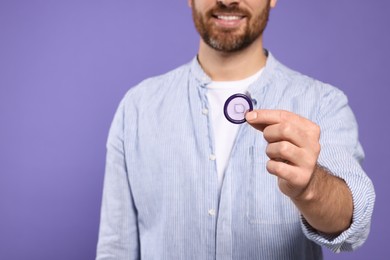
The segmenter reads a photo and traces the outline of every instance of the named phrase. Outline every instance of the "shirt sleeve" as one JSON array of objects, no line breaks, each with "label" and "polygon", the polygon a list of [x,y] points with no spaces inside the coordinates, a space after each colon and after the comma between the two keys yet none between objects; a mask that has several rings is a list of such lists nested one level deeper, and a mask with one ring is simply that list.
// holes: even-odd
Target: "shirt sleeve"
[{"label": "shirt sleeve", "polygon": [[368,237],[375,198],[375,194],[373,184],[362,168],[361,163],[364,157],[364,153],[358,139],[358,130],[356,121],[352,111],[348,105],[348,101],[345,95],[341,91],[332,88],[332,91],[325,95],[322,101],[318,112],[317,123],[321,128],[321,152],[319,158],[319,164],[327,168],[333,174],[344,180],[351,191],[353,199],[353,216],[352,223],[349,228],[337,236],[330,236],[319,232],[314,229],[302,218],[301,224],[304,234],[311,240],[322,246],[326,246],[334,252],[351,251],[362,245]]},{"label": "shirt sleeve", "polygon": [[124,147],[124,102],[122,101],[118,108],[111,126],[107,142],[107,151],[102,203],[99,235],[96,260],[116,260],[139,259],[139,242],[136,207],[135,208],[129,183],[127,176],[127,172]]}]

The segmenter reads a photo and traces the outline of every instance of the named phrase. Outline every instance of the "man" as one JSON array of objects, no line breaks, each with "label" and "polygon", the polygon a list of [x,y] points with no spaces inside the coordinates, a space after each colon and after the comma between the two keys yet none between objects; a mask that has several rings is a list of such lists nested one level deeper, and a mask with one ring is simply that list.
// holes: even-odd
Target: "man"
[{"label": "man", "polygon": [[[355,249],[363,243],[368,235],[375,196],[372,184],[359,165],[364,155],[357,137],[356,122],[343,93],[335,88],[302,75],[283,66],[267,51],[263,49],[262,36],[271,8],[275,7],[277,0],[189,0],[195,25],[201,37],[198,55],[192,62],[164,75],[146,80],[130,90],[120,104],[112,125],[107,144],[107,161],[97,259],[322,259],[321,246],[326,246],[336,252]],[[245,114],[247,123],[235,125],[225,119],[223,109],[225,100],[234,93],[245,93],[254,104],[254,110]]]}]

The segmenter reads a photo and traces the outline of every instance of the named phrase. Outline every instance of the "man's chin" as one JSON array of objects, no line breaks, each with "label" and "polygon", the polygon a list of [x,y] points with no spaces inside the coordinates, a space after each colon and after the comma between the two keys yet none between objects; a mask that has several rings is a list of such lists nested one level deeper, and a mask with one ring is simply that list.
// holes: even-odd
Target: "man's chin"
[{"label": "man's chin", "polygon": [[211,41],[206,42],[210,47],[217,51],[228,53],[232,53],[238,51],[239,51],[245,48],[245,46],[243,46],[243,44],[236,42],[224,42],[209,40]]}]

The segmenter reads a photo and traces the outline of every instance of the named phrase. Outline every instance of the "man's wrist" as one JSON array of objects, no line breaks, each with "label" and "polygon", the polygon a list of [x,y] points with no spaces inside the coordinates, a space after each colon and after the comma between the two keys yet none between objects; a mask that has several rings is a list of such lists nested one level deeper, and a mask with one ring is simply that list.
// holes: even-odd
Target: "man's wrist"
[{"label": "man's wrist", "polygon": [[306,187],[301,194],[294,198],[293,199],[295,202],[300,203],[310,203],[319,200],[319,190],[321,185],[318,185],[325,180],[327,174],[328,174],[326,169],[317,163],[314,169],[310,179]]}]

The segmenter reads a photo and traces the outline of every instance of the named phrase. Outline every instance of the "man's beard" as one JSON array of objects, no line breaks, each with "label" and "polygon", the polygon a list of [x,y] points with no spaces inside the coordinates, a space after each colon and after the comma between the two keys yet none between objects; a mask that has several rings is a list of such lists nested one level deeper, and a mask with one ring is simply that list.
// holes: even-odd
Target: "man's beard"
[{"label": "man's beard", "polygon": [[[208,11],[204,16],[196,10],[194,0],[192,0],[192,14],[195,26],[203,41],[212,48],[218,51],[227,52],[234,52],[244,49],[254,42],[257,38],[261,36],[267,24],[270,10],[269,1],[264,10],[256,17],[252,17],[252,14],[245,10],[240,8],[236,5],[228,6],[219,3],[215,7]],[[246,16],[246,24],[242,32],[242,29],[218,28],[212,23],[213,14],[217,13],[234,14],[240,13]]]}]

